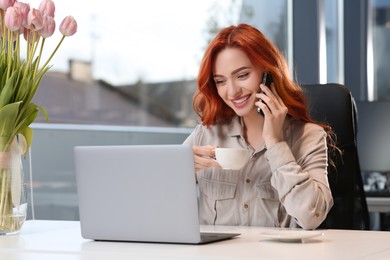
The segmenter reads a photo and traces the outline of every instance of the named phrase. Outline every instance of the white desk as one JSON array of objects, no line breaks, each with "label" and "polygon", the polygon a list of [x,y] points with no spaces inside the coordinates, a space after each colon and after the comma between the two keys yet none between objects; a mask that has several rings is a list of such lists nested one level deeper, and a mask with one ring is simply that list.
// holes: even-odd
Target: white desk
[{"label": "white desk", "polygon": [[268,230],[264,228],[234,227],[201,227],[206,231],[217,231],[240,232],[241,236],[234,239],[203,245],[186,245],[143,243],[113,242],[98,242],[83,239],[80,234],[79,222],[73,221],[36,221],[27,221],[19,234],[10,236],[0,236],[0,259],[25,260],[42,260],[51,259],[60,260],[64,259],[69,260],[75,259],[79,260],[122,259],[217,259],[238,259],[242,260],[249,259],[351,259],[390,259],[390,232],[376,231],[362,231],[324,230],[324,236],[307,240],[303,243],[290,243],[273,241],[264,239],[260,236],[260,232]]}]

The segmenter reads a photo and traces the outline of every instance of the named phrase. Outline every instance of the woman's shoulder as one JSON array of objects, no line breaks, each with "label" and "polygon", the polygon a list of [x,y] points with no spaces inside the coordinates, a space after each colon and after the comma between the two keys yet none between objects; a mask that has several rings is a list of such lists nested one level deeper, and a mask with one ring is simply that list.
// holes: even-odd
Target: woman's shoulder
[{"label": "woman's shoulder", "polygon": [[239,117],[234,117],[231,119],[220,121],[212,125],[208,125],[198,124],[195,128],[196,131],[214,133],[219,133],[223,132],[228,133],[236,129],[240,129],[241,127],[239,120]]},{"label": "woman's shoulder", "polygon": [[215,124],[209,126],[201,124],[198,124],[194,129],[187,141],[192,143],[193,145],[197,145],[205,143],[214,143],[218,140],[226,139],[230,136],[236,136],[242,134],[242,128],[238,119],[234,118],[233,119],[219,122]]},{"label": "woman's shoulder", "polygon": [[288,120],[291,132],[295,133],[295,137],[298,133],[299,136],[306,135],[316,135],[321,136],[321,137],[326,135],[326,132],[323,127],[318,124],[304,121],[299,119],[290,117]]}]

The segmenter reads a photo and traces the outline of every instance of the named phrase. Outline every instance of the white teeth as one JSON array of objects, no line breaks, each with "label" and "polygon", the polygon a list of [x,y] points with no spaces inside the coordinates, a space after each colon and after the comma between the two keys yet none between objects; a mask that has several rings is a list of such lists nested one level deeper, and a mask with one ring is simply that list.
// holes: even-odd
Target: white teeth
[{"label": "white teeth", "polygon": [[243,99],[235,100],[234,99],[233,103],[239,103],[237,104],[245,102],[249,97],[248,95],[247,97],[241,98]]}]

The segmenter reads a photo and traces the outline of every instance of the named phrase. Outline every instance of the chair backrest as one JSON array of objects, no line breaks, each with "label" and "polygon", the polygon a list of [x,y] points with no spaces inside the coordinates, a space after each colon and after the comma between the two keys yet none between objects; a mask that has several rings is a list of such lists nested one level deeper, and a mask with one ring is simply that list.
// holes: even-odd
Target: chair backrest
[{"label": "chair backrest", "polygon": [[330,186],[334,200],[334,205],[320,228],[353,229],[369,229],[369,217],[367,204],[363,186],[363,182],[360,167],[357,146],[357,111],[355,103],[350,91],[344,86],[339,84],[313,84],[309,85],[302,85],[307,97],[309,105],[309,112],[311,116],[315,121],[327,124],[331,126],[336,136],[336,146],[341,149],[342,154],[332,157],[336,167],[328,165],[328,175]]}]

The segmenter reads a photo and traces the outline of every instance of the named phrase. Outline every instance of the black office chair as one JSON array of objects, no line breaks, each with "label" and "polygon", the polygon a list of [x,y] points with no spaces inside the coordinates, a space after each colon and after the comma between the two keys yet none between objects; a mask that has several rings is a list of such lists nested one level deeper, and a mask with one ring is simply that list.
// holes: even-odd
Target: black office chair
[{"label": "black office chair", "polygon": [[341,150],[342,154],[333,158],[336,167],[328,166],[328,175],[330,186],[334,200],[334,204],[327,217],[319,228],[350,229],[354,229],[369,230],[369,216],[360,167],[357,146],[357,111],[355,103],[350,91],[344,85],[334,84],[313,84],[302,86],[306,94],[309,105],[309,113],[315,121],[325,123],[331,126],[337,137],[336,144]]}]

